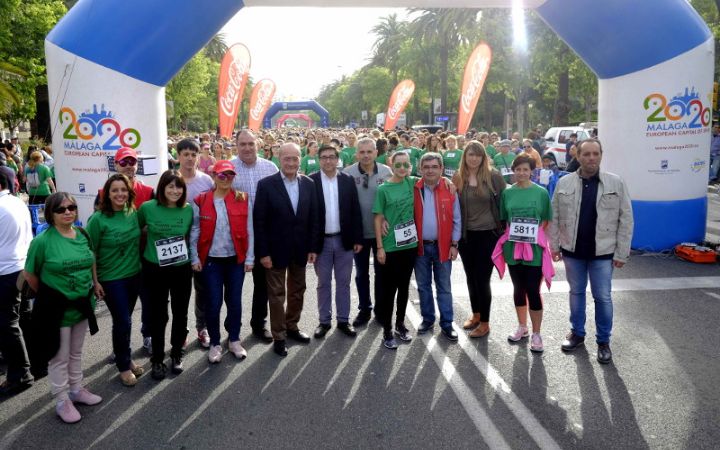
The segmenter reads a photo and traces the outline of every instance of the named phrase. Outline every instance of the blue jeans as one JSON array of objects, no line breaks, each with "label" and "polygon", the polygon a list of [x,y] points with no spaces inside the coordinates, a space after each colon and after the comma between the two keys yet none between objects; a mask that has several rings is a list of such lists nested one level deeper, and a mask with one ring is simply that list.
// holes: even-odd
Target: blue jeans
[{"label": "blue jeans", "polygon": [[130,369],[131,358],[130,337],[131,339],[132,314],[137,301],[140,282],[140,274],[123,279],[100,282],[105,292],[105,302],[111,314],[113,323],[112,332],[112,340],[116,366],[121,373]]},{"label": "blue jeans", "polygon": [[712,156],[710,159],[709,174],[709,181],[713,181],[714,180],[718,177],[718,173],[720,168],[720,155],[716,156]]},{"label": "blue jeans", "polygon": [[612,283],[613,263],[612,259],[594,260],[577,259],[563,256],[567,279],[570,286],[570,321],[573,333],[579,336],[585,336],[586,306],[586,289],[589,276],[592,294],[595,304],[596,340],[598,344],[609,343],[611,334],[613,318],[613,308],[611,295]]},{"label": "blue jeans", "polygon": [[[202,269],[203,279],[206,294],[205,298],[206,302],[205,317],[211,346],[220,345],[220,313],[224,298],[228,309],[224,323],[225,328],[228,333],[230,342],[240,341],[242,307],[241,298],[245,272],[243,263],[238,263],[236,256],[224,258],[208,257]],[[224,288],[228,295],[224,295]]]},{"label": "blue jeans", "polygon": [[415,261],[415,274],[420,300],[421,312],[424,322],[435,323],[435,303],[433,298],[432,285],[433,274],[436,287],[438,308],[440,312],[440,326],[444,329],[453,325],[453,311],[451,287],[451,275],[452,261],[448,260],[442,263],[440,262],[438,245],[434,244],[424,244],[424,255],[418,255]]}]

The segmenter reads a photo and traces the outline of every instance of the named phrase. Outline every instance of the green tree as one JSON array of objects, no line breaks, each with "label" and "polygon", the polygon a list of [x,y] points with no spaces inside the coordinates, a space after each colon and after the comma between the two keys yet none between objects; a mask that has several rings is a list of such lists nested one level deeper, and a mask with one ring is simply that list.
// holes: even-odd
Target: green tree
[{"label": "green tree", "polygon": [[210,75],[208,67],[209,61],[203,52],[199,52],[178,72],[168,84],[166,90],[166,97],[173,102],[173,108],[175,119],[179,120],[180,128],[187,129],[188,121],[191,115],[195,113],[195,108],[205,94],[208,83],[210,79]]},{"label": "green tree", "polygon": [[381,21],[372,28],[372,32],[376,34],[377,38],[373,46],[374,53],[372,59],[372,63],[378,66],[385,67],[390,71],[394,85],[398,84],[398,73],[400,69],[400,51],[403,44],[406,39],[407,23],[397,20],[397,14],[392,14],[388,16],[381,18]]},{"label": "green tree", "polygon": [[13,107],[19,107],[22,103],[21,95],[12,84],[11,81],[16,81],[21,80],[28,74],[24,70],[6,62],[0,60],[0,115],[4,115],[10,112]]},{"label": "green tree", "polygon": [[205,45],[204,50],[206,56],[212,61],[219,63],[221,63],[224,56],[228,49],[225,39],[225,35],[222,33],[218,33]]}]

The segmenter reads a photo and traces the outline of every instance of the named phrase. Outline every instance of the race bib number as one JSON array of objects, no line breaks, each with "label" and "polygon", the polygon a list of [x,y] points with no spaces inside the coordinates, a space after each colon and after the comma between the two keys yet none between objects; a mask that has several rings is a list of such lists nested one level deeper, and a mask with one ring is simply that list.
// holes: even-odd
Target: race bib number
[{"label": "race bib number", "polygon": [[316,160],[314,159],[308,159],[307,162],[308,165],[313,164],[313,165],[316,164]]},{"label": "race bib number", "polygon": [[549,185],[551,176],[552,176],[552,171],[547,169],[541,169],[539,175],[539,184],[546,186]]},{"label": "race bib number", "polygon": [[410,220],[410,221],[396,225],[394,229],[395,242],[397,247],[405,246],[414,243],[418,241],[417,235],[417,231],[416,226],[414,220]]},{"label": "race bib number", "polygon": [[445,176],[450,178],[453,177],[456,172],[456,169],[445,168],[444,173]]},{"label": "race bib number", "polygon": [[502,167],[504,168],[501,168],[501,175],[505,176],[509,176],[513,175],[513,173],[512,169],[506,167]]},{"label": "race bib number", "polygon": [[455,156],[455,152],[448,152],[447,154],[446,152],[446,157],[449,158],[454,158]]},{"label": "race bib number", "polygon": [[40,185],[39,174],[36,172],[29,172],[26,177],[26,184],[28,188],[36,188]]},{"label": "race bib number", "polygon": [[538,239],[539,227],[539,220],[532,218],[512,218],[510,224],[509,241],[522,242],[536,244]]},{"label": "race bib number", "polygon": [[188,252],[184,236],[177,236],[169,238],[157,240],[155,243],[159,266],[165,266],[188,260]]}]

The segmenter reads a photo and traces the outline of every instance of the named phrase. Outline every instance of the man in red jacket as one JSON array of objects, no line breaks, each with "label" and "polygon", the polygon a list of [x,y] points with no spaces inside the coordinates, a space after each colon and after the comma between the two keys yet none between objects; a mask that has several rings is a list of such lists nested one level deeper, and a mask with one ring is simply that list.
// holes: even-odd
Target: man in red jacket
[{"label": "man in red jacket", "polygon": [[461,212],[457,194],[451,192],[446,183],[439,182],[444,169],[442,157],[439,153],[429,152],[422,156],[419,169],[422,177],[415,185],[414,192],[415,223],[417,228],[418,241],[423,243],[418,246],[418,256],[415,262],[415,273],[423,320],[418,329],[418,334],[423,334],[433,329],[435,318],[435,302],[433,298],[432,286],[433,274],[436,281],[437,302],[440,313],[440,325],[443,333],[450,341],[457,341],[458,337],[457,333],[453,328],[453,312],[451,286],[451,276],[452,260],[456,260],[458,253],[458,242],[461,236]]}]

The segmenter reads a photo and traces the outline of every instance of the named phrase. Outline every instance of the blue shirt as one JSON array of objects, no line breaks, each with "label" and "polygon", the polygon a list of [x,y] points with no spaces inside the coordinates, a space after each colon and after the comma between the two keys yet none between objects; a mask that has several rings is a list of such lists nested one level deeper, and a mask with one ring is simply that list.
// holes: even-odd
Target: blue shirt
[{"label": "blue shirt", "polygon": [[292,205],[294,213],[297,214],[297,210],[299,199],[299,182],[296,174],[293,180],[288,179],[281,171],[281,176]]},{"label": "blue shirt", "polygon": [[713,135],[711,139],[711,145],[710,156],[713,157],[720,156],[720,135]]},{"label": "blue shirt", "polygon": [[[422,234],[423,240],[438,240],[438,235],[437,215],[435,208],[434,190],[425,185],[423,188],[423,215]],[[452,241],[459,242],[461,235],[461,216],[459,199],[456,194],[453,205],[453,220]]]}]

